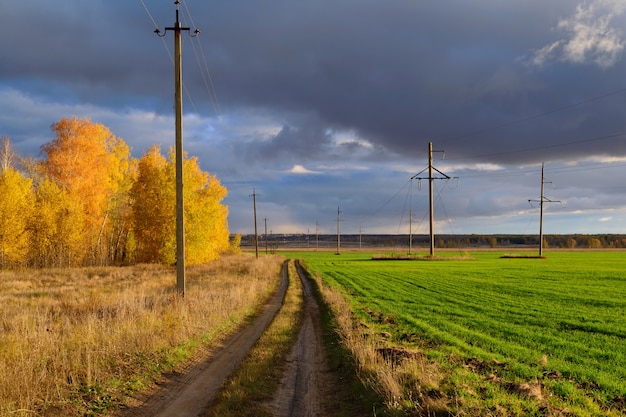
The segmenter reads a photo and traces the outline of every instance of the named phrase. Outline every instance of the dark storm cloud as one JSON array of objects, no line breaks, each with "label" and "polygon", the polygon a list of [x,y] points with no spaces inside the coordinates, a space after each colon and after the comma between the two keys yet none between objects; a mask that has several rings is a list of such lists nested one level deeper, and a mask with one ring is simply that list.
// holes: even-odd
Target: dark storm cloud
[{"label": "dark storm cloud", "polygon": [[[424,167],[427,141],[446,151],[446,165],[469,177],[477,171],[476,164],[492,164],[495,171],[544,162],[573,164],[591,157],[626,157],[626,95],[624,50],[626,19],[624,0],[502,2],[497,0],[420,2],[412,0],[344,0],[332,1],[244,0],[188,1],[180,7],[183,24],[203,31],[194,41],[184,36],[184,53],[186,132],[189,147],[212,170],[232,181],[231,205],[247,206],[248,187],[262,185],[276,208],[288,206],[294,188],[301,208],[290,224],[310,222],[323,201],[326,212],[341,203],[352,216],[364,216],[389,199],[410,176]],[[166,142],[172,130],[172,33],[161,39],[152,33],[156,25],[163,30],[174,23],[174,1],[72,0],[52,3],[42,0],[32,0],[5,6],[0,17],[0,98],[0,135],[8,134],[20,150],[35,152],[50,137],[49,126],[59,118],[76,114],[107,124],[140,154],[150,142]],[[478,189],[487,181],[491,184],[481,200],[491,202],[482,207],[480,194],[460,188],[449,215],[495,214],[526,209],[514,205],[530,198],[521,177],[516,193],[505,177],[495,176],[463,183]],[[582,170],[566,177],[569,195],[597,193],[589,188],[569,189],[574,176],[587,174]],[[218,102],[210,101],[207,84],[215,86]],[[207,63],[212,79],[199,71]],[[599,202],[607,194],[597,191]],[[605,186],[615,185],[613,175]],[[274,178],[271,184],[256,181]]]},{"label": "dark storm cloud", "polygon": [[[530,65],[532,52],[558,41],[566,46],[564,36],[574,37],[572,25],[561,23],[582,14],[568,1],[509,4],[487,1],[474,2],[454,1],[438,2],[345,0],[337,2],[243,1],[237,2],[188,3],[180,12],[192,11],[193,23],[202,28],[203,45],[215,79],[219,81],[218,96],[225,108],[256,106],[270,109],[316,115],[320,133],[329,127],[355,130],[362,138],[402,154],[414,148],[416,141],[440,141],[471,157],[495,151],[516,151],[544,144],[588,139],[625,128],[615,116],[626,109],[624,99],[600,102],[497,129],[488,130],[622,88],[620,77],[626,69],[622,60],[601,68],[596,65],[598,51],[585,62],[583,53],[576,67],[565,69],[560,61],[550,64],[547,52],[540,67]],[[12,47],[12,40],[3,35],[2,48],[13,52],[0,71],[3,79],[23,80],[40,79],[63,83],[78,97],[116,107],[123,102],[149,104],[157,111],[170,112],[169,106],[156,104],[154,97],[169,101],[170,65],[160,42],[152,33],[152,19],[162,28],[173,25],[173,5],[148,3],[149,18],[140,2],[67,2],[52,6],[16,5],[6,11],[3,31],[19,35],[18,47]],[[185,81],[199,111],[208,111],[202,79],[193,71],[194,59],[190,45],[186,42],[188,77]],[[607,20],[607,12],[587,12],[587,21],[604,18],[605,25],[618,37],[622,14]],[[292,133],[290,147],[308,152],[312,141],[324,141],[324,133],[298,141]],[[297,126],[290,120],[283,133],[311,132],[312,125]],[[611,153],[626,151],[617,141],[608,141]]]},{"label": "dark storm cloud", "polygon": [[[532,54],[554,40],[576,35],[559,29],[559,21],[576,18],[576,8],[570,1],[552,2],[548,6],[535,2],[504,6],[497,2],[440,2],[433,4],[404,1],[387,2],[347,1],[328,3],[300,3],[274,1],[219,4],[216,13],[224,16],[210,31],[216,35],[208,50],[224,91],[223,99],[230,103],[245,103],[282,110],[317,113],[321,127],[353,129],[362,137],[398,153],[405,153],[414,148],[416,142],[440,141],[471,157],[496,152],[519,151],[552,143],[556,144],[588,139],[624,129],[619,114],[625,110],[623,95],[560,112],[552,111],[622,88],[621,76],[625,69],[623,61],[615,61],[611,67],[595,66],[594,55],[572,66],[556,60],[532,66]],[[565,155],[562,150],[542,151],[533,154],[521,153],[516,157],[494,157],[495,160],[510,161],[516,158],[528,161]],[[613,153],[625,154],[622,141],[608,141],[604,145]],[[572,146],[566,156],[589,152],[588,147]],[[610,23],[618,29],[625,20],[619,14]]]}]

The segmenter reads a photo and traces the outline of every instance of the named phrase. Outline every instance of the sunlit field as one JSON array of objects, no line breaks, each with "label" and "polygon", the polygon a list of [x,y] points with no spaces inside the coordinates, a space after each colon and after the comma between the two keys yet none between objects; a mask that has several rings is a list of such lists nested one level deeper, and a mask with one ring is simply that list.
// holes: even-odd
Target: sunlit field
[{"label": "sunlit field", "polygon": [[[546,259],[500,259],[502,253],[490,252],[471,253],[472,260],[452,261],[372,261],[372,254],[349,252],[339,255],[329,252],[286,253],[290,257],[303,259],[311,272],[319,275],[325,286],[340,291],[353,313],[352,332],[361,333],[361,342],[375,350],[386,365],[388,371],[380,371],[377,382],[379,388],[392,387],[394,392],[381,392],[390,407],[403,412],[449,412],[461,415],[624,415],[626,408],[626,252],[550,252]],[[389,377],[389,372],[395,372],[397,381],[392,385],[382,380]]]},{"label": "sunlit field", "polygon": [[0,416],[47,416],[96,415],[127,400],[127,396],[147,387],[162,373],[172,369],[230,333],[268,297],[277,286],[282,258],[274,255],[257,259],[249,255],[231,255],[205,265],[187,268],[187,285],[184,301],[175,293],[176,274],[174,268],[152,265],[117,267],[61,269],[0,273]]}]

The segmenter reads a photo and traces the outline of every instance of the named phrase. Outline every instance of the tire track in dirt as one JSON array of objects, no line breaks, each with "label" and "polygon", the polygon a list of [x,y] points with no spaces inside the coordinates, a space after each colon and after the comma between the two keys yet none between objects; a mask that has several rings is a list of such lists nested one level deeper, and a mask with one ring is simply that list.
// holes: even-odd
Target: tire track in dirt
[{"label": "tire track in dirt", "polygon": [[304,302],[302,324],[294,346],[287,359],[287,367],[273,400],[270,405],[275,417],[314,417],[326,415],[324,400],[329,394],[330,381],[327,368],[319,306],[312,284],[297,260],[295,266],[302,284]]},{"label": "tire track in dirt", "polygon": [[156,392],[143,400],[140,406],[114,414],[119,417],[197,417],[205,411],[223,383],[237,367],[268,326],[282,306],[288,285],[288,260],[282,266],[280,283],[277,291],[258,317],[252,322],[224,341],[221,345],[199,359],[187,370],[170,375],[170,379],[161,385]]}]

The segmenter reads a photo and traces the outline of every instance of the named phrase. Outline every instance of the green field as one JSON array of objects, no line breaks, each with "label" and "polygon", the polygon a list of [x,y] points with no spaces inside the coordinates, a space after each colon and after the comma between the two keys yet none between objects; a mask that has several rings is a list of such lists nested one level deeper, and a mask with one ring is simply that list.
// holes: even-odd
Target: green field
[{"label": "green field", "polygon": [[[310,271],[321,275],[327,284],[340,287],[350,299],[355,313],[359,318],[388,336],[386,343],[418,349],[433,361],[457,374],[455,396],[480,398],[493,408],[502,400],[499,390],[508,396],[506,406],[511,414],[562,415],[623,415],[626,408],[626,252],[549,252],[547,259],[500,259],[501,252],[472,252],[473,261],[373,261],[371,253],[300,252],[285,254],[290,257],[303,259]],[[533,397],[506,387],[519,386],[525,381],[540,387],[542,393]],[[521,404],[511,405],[518,396]]]}]

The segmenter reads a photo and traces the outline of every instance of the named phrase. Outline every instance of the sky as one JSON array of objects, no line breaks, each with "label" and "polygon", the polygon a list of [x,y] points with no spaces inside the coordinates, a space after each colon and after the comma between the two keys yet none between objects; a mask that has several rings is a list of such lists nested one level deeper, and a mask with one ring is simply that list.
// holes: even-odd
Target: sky
[{"label": "sky", "polygon": [[[256,193],[258,233],[296,233],[336,233],[339,216],[342,234],[393,234],[428,233],[428,147],[431,142],[436,234],[538,234],[542,181],[544,185],[544,234],[626,233],[626,0],[532,0],[520,1],[484,0],[263,0],[185,0],[178,6],[181,25],[202,31],[195,38],[183,31],[184,149],[199,160],[202,169],[216,175],[228,190],[229,224],[232,233],[254,233],[253,197]],[[40,146],[54,139],[50,126],[63,117],[87,117],[106,126],[131,147],[134,157],[140,157],[151,144],[160,144],[164,150],[174,145],[173,31],[177,7],[172,0],[30,0],[0,5],[0,136],[8,136],[15,150],[22,156],[41,157]],[[160,27],[162,38],[153,32]]]}]

